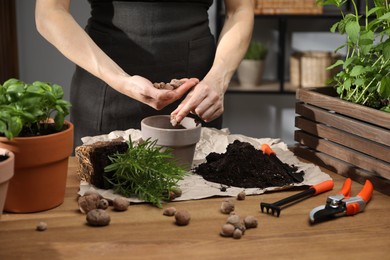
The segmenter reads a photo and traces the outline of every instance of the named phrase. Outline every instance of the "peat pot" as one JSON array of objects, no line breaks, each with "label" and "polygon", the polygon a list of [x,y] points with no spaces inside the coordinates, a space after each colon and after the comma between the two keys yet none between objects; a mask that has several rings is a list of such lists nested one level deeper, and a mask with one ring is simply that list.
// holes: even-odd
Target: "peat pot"
[{"label": "peat pot", "polygon": [[14,154],[10,151],[6,149],[0,148],[0,217],[2,213],[4,208],[5,200],[7,195],[8,185],[11,178],[13,177],[14,173],[14,164],[15,158]]},{"label": "peat pot", "polygon": [[142,139],[145,140],[149,138],[152,140],[157,140],[157,145],[158,145],[172,149],[173,158],[176,162],[187,170],[191,169],[195,151],[196,144],[200,140],[201,130],[201,124],[196,122],[195,119],[188,117],[184,118],[180,124],[174,127],[171,123],[169,115],[158,115],[145,118],[141,122],[141,131]]},{"label": "peat pot", "polygon": [[62,204],[64,200],[68,165],[68,159],[73,150],[73,124],[67,121],[64,123],[69,126],[66,130],[54,134],[31,137],[19,137],[9,140],[4,137],[0,137],[0,147],[5,148],[11,151],[15,154],[15,170],[14,175],[9,184],[7,197],[5,202],[4,211],[19,213],[26,213],[43,211],[53,208]]}]

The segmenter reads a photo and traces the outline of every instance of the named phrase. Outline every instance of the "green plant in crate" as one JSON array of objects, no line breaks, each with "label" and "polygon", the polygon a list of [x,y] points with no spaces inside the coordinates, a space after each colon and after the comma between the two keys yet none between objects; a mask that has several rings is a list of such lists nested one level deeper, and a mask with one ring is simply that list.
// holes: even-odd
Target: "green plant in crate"
[{"label": "green plant in crate", "polygon": [[344,13],[343,8],[347,1],[345,0],[317,0],[317,3],[325,5],[334,5],[341,11],[342,19],[334,24],[331,28],[331,32],[336,32],[347,36],[346,43],[338,48],[336,52],[342,48],[346,47],[347,52],[345,58],[335,62],[329,69],[341,66],[341,70],[329,83],[333,83],[340,97],[345,100],[355,103],[379,109],[390,113],[390,41],[389,37],[390,33],[390,9],[388,0],[374,0],[372,4],[365,0],[365,15],[360,14],[355,0],[350,0],[353,7],[353,13]]},{"label": "green plant in crate", "polygon": [[41,135],[43,128],[47,128],[51,124],[47,124],[51,118],[54,118],[55,131],[60,131],[63,127],[65,118],[69,113],[70,103],[62,99],[64,92],[60,85],[38,81],[28,84],[18,79],[9,79],[0,86],[0,134],[10,139],[21,135],[26,136]]},{"label": "green plant in crate", "polygon": [[267,47],[264,43],[255,41],[252,41],[249,46],[247,51],[244,57],[244,59],[253,60],[264,60],[266,57],[268,52],[268,48]]}]

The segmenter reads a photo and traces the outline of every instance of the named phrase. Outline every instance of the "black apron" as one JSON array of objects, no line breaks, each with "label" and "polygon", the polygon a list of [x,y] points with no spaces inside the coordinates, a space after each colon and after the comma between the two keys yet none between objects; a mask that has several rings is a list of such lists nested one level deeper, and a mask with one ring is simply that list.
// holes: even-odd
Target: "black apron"
[{"label": "black apron", "polygon": [[[207,11],[213,0],[185,1],[119,1],[91,0],[91,17],[88,21],[86,31],[102,50],[130,75],[139,75],[148,79],[152,82],[168,82],[172,79],[196,77],[202,80],[212,65],[215,53],[215,40],[210,31]],[[159,114],[169,114],[178,106],[180,100],[159,111],[118,92],[99,79],[77,66],[71,84],[71,100],[72,106],[70,120],[75,124],[75,147],[81,144],[81,137],[106,134],[114,130],[139,129],[141,120],[148,116]],[[202,123],[203,126],[222,128],[222,117],[207,124]]]}]

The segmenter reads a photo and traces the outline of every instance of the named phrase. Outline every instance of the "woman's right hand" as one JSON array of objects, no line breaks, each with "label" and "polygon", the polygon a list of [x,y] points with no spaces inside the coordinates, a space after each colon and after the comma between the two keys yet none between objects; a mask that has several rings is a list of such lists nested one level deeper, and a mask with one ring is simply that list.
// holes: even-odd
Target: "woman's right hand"
[{"label": "woman's right hand", "polygon": [[114,83],[112,87],[121,93],[139,101],[152,107],[157,110],[161,110],[168,105],[179,99],[192,88],[200,82],[197,78],[187,78],[179,79],[184,83],[177,88],[172,90],[162,89],[158,89],[154,87],[152,82],[145,78],[137,75],[131,76],[127,76],[129,75],[123,77]]}]

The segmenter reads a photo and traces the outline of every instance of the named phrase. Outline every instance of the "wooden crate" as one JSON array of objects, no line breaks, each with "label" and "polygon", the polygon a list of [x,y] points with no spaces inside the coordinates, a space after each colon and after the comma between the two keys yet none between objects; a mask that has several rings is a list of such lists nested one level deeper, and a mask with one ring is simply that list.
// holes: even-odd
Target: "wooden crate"
[{"label": "wooden crate", "polygon": [[323,10],[323,7],[317,5],[315,0],[256,0],[255,13],[258,14],[322,14]]},{"label": "wooden crate", "polygon": [[390,113],[385,112],[359,105],[339,99],[332,87],[322,87],[320,88],[297,89],[297,96],[295,126],[299,129],[295,130],[295,139],[298,143],[293,148],[295,154],[305,159],[362,183],[368,178],[372,181],[375,189],[390,196]]}]

